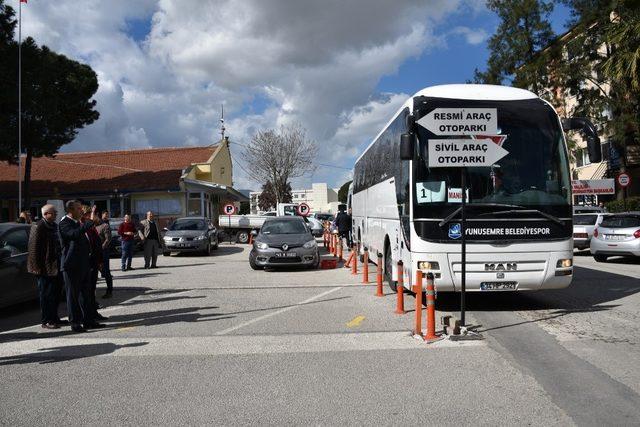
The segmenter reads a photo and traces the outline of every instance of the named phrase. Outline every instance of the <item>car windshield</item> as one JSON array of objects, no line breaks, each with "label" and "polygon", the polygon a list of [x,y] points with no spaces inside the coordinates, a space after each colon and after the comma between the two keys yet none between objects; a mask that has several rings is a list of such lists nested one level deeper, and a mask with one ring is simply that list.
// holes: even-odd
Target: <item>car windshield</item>
[{"label": "car windshield", "polygon": [[640,217],[628,216],[612,216],[604,219],[601,224],[601,227],[612,228],[621,228],[640,227]]},{"label": "car windshield", "polygon": [[573,217],[573,221],[574,225],[595,225],[595,224],[597,220],[597,215],[577,215]]},{"label": "car windshield", "polygon": [[302,234],[307,233],[307,229],[302,221],[293,221],[276,220],[265,222],[261,229],[261,234],[269,235],[282,234]]},{"label": "car windshield", "polygon": [[509,101],[477,101],[427,98],[419,112],[422,117],[437,108],[497,108],[498,131],[496,135],[448,136],[437,136],[422,126],[418,126],[420,160],[415,161],[414,216],[420,218],[445,217],[460,206],[462,197],[461,182],[462,168],[429,166],[429,140],[444,139],[467,139],[471,140],[488,139],[508,151],[507,155],[489,167],[466,167],[467,197],[470,204],[486,205],[490,204],[515,205],[541,210],[557,216],[567,214],[571,203],[569,166],[562,132],[555,111],[543,101],[536,99]]},{"label": "car windshield", "polygon": [[207,229],[206,224],[204,220],[194,219],[183,219],[177,220],[169,227],[169,230],[176,231],[203,231]]}]

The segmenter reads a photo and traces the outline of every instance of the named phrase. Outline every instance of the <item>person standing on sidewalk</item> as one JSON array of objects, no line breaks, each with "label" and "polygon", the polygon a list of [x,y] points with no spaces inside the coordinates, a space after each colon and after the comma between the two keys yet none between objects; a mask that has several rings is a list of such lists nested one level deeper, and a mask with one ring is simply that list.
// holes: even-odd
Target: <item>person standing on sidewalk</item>
[{"label": "person standing on sidewalk", "polygon": [[112,238],[112,233],[109,221],[109,212],[105,210],[102,214],[101,223],[96,228],[101,241],[102,253],[102,275],[105,279],[107,288],[106,293],[101,297],[104,299],[112,297],[113,285],[113,278],[110,271],[110,246]]},{"label": "person standing on sidewalk", "polygon": [[351,247],[352,245],[351,233],[352,225],[352,217],[349,208],[349,213],[345,212],[344,208],[342,208],[337,215],[335,219],[335,223],[338,230],[339,235],[341,239],[346,239],[347,247]]},{"label": "person standing on sidewalk", "polygon": [[58,329],[60,321],[58,314],[58,308],[60,292],[60,285],[59,280],[61,247],[58,232],[58,226],[55,221],[57,213],[54,205],[48,204],[43,206],[41,210],[43,219],[32,225],[29,238],[27,267],[28,271],[36,276],[39,290],[42,328],[49,329]]},{"label": "person standing on sidewalk", "polygon": [[[98,313],[99,305],[96,300],[96,290],[99,273],[102,269],[103,253],[101,241],[96,227],[93,227],[86,232],[90,245],[90,255],[89,259],[90,263],[90,291],[91,305],[93,308],[93,318],[94,322],[101,320],[107,320],[108,318]],[[96,214],[95,218],[91,218],[91,208],[88,206],[83,206],[83,216],[81,220],[82,225],[83,224],[92,220],[95,225],[101,223]]]},{"label": "person standing on sidewalk", "polygon": [[91,272],[90,265],[91,247],[87,232],[94,227],[94,221],[96,217],[96,206],[92,208],[88,221],[83,224],[79,222],[82,217],[82,204],[76,200],[71,200],[65,204],[67,215],[59,222],[59,230],[62,249],[61,264],[67,295],[67,304],[71,325],[71,329],[75,332],[84,332],[88,329],[102,328],[106,325],[97,323],[94,318],[95,307],[92,305],[90,276]]},{"label": "person standing on sidewalk", "polygon": [[134,224],[131,221],[130,215],[124,215],[124,222],[119,225],[118,233],[121,238],[121,250],[122,254],[121,261],[121,267],[122,271],[133,270],[131,266],[133,253],[134,238],[136,231]]},{"label": "person standing on sidewalk", "polygon": [[160,233],[157,223],[154,219],[154,214],[150,210],[146,215],[146,219],[140,222],[141,227],[140,232],[140,236],[143,242],[145,264],[144,269],[152,268],[157,268],[156,264],[158,255],[161,250]]}]

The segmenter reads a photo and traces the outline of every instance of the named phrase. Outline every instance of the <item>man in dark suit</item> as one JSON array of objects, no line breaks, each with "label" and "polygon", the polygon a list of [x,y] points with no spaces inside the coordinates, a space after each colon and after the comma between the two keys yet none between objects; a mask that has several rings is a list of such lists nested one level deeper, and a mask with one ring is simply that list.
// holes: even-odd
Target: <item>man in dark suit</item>
[{"label": "man in dark suit", "polygon": [[67,295],[67,303],[71,326],[74,332],[84,332],[88,329],[105,327],[94,320],[94,309],[91,305],[92,298],[90,294],[91,290],[90,278],[91,268],[90,260],[91,252],[90,240],[86,233],[91,228],[95,226],[94,222],[96,218],[96,207],[94,206],[91,213],[90,220],[83,224],[79,223],[82,216],[82,204],[76,200],[71,200],[65,204],[67,215],[59,222],[59,231],[62,249],[61,264]]}]

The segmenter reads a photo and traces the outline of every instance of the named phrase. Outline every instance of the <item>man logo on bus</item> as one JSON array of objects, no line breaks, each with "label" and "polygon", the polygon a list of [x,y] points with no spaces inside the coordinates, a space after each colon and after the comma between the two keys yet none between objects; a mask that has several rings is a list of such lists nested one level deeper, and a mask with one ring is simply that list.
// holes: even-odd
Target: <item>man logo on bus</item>
[{"label": "man logo on bus", "polygon": [[461,225],[458,223],[454,223],[450,225],[448,233],[449,238],[453,239],[457,239],[461,237]]}]

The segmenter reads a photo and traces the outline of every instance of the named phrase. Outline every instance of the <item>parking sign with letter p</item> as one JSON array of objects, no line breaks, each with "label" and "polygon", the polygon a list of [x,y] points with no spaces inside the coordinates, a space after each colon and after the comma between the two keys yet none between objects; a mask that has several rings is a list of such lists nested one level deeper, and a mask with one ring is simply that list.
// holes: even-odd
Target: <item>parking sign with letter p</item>
[{"label": "parking sign with letter p", "polygon": [[302,203],[298,205],[297,209],[297,213],[301,216],[308,216],[310,213],[310,207],[306,203]]}]

